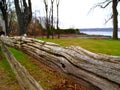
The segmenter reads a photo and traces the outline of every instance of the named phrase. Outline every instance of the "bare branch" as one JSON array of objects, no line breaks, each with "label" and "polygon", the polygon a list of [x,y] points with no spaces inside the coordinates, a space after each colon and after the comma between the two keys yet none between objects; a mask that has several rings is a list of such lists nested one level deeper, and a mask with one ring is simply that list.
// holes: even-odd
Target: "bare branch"
[{"label": "bare branch", "polygon": [[101,5],[107,3],[107,2],[111,2],[113,0],[105,0],[105,1],[98,3],[100,5],[101,3]]},{"label": "bare branch", "polygon": [[111,17],[106,20],[105,19],[105,24],[109,22],[113,17],[113,15],[111,15]]},{"label": "bare branch", "polygon": [[57,7],[58,5],[59,7],[60,0],[56,0]]},{"label": "bare branch", "polygon": [[89,10],[88,14],[93,10],[98,7],[102,8],[106,8],[111,2],[112,4],[112,0],[105,0],[105,1],[98,3],[95,5]]},{"label": "bare branch", "polygon": [[101,5],[97,5],[102,8],[106,8],[112,1],[109,1],[109,2],[104,5],[105,6]]}]

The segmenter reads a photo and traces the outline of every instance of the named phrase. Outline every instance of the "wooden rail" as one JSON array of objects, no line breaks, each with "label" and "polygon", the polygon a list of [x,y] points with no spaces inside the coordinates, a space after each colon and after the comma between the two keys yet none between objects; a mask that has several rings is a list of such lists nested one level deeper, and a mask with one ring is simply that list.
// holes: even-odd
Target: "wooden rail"
[{"label": "wooden rail", "polygon": [[115,56],[111,56],[100,54],[99,55],[88,51],[80,47],[75,46],[67,47],[69,48],[64,48],[58,45],[53,43],[47,42],[42,41],[31,38],[19,37],[2,37],[0,38],[3,43],[9,46],[11,46],[17,49],[21,50],[26,53],[36,58],[41,62],[47,65],[55,70],[59,71],[71,78],[82,84],[86,85],[90,90],[120,90],[120,57]]},{"label": "wooden rail", "polygon": [[12,53],[8,50],[4,44],[2,44],[1,48],[2,46],[2,50],[6,57],[12,69],[15,74],[20,86],[21,86],[22,90],[44,90],[42,88],[37,82],[29,73],[25,68],[25,67],[20,64],[15,58]]}]

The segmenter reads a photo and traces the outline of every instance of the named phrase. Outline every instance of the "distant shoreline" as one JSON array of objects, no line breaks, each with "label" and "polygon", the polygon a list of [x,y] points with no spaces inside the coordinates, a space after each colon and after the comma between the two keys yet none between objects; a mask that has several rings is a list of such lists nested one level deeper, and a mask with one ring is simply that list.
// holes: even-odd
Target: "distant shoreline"
[{"label": "distant shoreline", "polygon": [[[112,36],[113,31],[112,28],[88,28],[86,29],[79,29],[80,33],[84,33],[90,35],[98,35],[109,36],[113,37]],[[119,27],[118,34],[118,38],[120,38],[120,29]]]},{"label": "distant shoreline", "polygon": [[111,39],[112,37],[111,36],[99,35],[90,35],[83,33],[79,33],[81,34],[62,34],[60,35],[62,39],[63,38],[74,38],[72,37],[79,38],[87,38],[100,39]]},{"label": "distant shoreline", "polygon": [[[113,28],[79,28],[80,31],[84,31],[82,30],[89,31],[89,30],[96,31],[113,31]],[[120,31],[120,28],[118,28],[118,31]]]}]

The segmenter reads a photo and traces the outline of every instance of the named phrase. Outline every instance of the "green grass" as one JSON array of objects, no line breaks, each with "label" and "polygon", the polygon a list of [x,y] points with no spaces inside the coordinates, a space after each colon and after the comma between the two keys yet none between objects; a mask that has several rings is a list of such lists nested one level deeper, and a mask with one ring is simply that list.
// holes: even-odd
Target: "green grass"
[{"label": "green grass", "polygon": [[[19,62],[24,66],[25,66],[30,73],[42,86],[46,90],[53,90],[53,87],[55,87],[60,84],[63,79],[64,82],[64,79],[62,75],[58,74],[57,75],[55,74],[56,72],[53,73],[47,69],[46,69],[47,67],[42,65],[39,61],[37,61],[29,56],[23,53],[22,52],[12,48],[9,48],[10,50],[14,55]],[[70,38],[54,39],[44,39],[38,38],[41,40],[52,42],[59,44],[64,47],[73,45],[76,46],[80,46],[86,49],[96,53],[102,53],[107,54],[120,56],[120,40],[108,40],[92,39],[86,39],[74,38]],[[9,82],[16,78],[15,77],[15,76],[12,71],[10,67],[3,54],[1,54],[1,50],[0,48],[0,53],[2,56],[2,60],[0,60],[0,66],[0,70],[2,70],[1,68],[4,68],[3,73],[1,71],[0,75],[6,73],[7,71],[8,77],[12,77],[10,81]],[[8,78],[5,79],[3,84],[6,84],[4,83],[9,81],[7,81]],[[61,78],[58,78],[59,77]]]},{"label": "green grass", "polygon": [[120,40],[112,40],[108,39],[110,40],[98,39],[88,39],[74,38],[69,38],[55,39],[47,39],[37,38],[41,40],[42,40],[56,43],[62,45],[60,46],[64,46],[64,47],[73,45],[76,46],[80,46],[88,50],[96,53],[100,53],[112,55],[120,56]]},{"label": "green grass", "polygon": [[[40,84],[41,85],[43,85],[41,86],[45,88],[43,89],[49,90],[53,90],[53,86],[57,84],[55,83],[58,83],[59,82],[56,76],[55,77],[55,73],[53,73],[50,71],[49,70],[47,66],[46,68],[46,66],[42,64],[38,61],[31,57],[25,54],[24,53],[13,48],[9,48],[9,49],[14,55],[17,60],[24,66],[25,66],[25,67],[29,72]],[[63,78],[62,75],[59,74],[59,77]]]},{"label": "green grass", "polygon": [[24,66],[25,66],[25,67],[29,72],[35,79],[36,80],[38,81],[43,88],[45,90],[68,90],[68,86],[72,86],[73,87],[77,85],[79,88],[79,89],[84,88],[83,90],[88,90],[85,88],[85,87],[73,82],[70,80],[66,78],[65,77],[64,75],[60,74],[60,73],[53,70],[47,66],[41,63],[37,60],[25,54],[20,51],[17,50],[13,48],[9,48],[10,50],[14,55],[19,62]]},{"label": "green grass", "polygon": [[1,50],[1,46],[0,48],[0,90],[20,90],[20,88],[18,84],[17,80],[14,73],[13,72],[11,68],[4,55]]},{"label": "green grass", "polygon": [[8,62],[3,54],[1,50],[1,49],[0,47],[0,52],[2,59],[0,62],[0,68],[4,68],[5,69],[7,74],[8,74],[9,77],[11,77],[11,79],[15,79],[15,75],[12,70]]}]

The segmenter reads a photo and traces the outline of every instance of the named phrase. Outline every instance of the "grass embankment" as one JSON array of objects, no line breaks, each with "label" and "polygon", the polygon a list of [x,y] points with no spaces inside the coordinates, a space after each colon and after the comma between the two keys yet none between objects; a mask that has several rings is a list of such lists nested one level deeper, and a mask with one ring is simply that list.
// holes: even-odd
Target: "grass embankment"
[{"label": "grass embankment", "polygon": [[88,39],[74,38],[68,38],[54,39],[47,39],[37,38],[41,40],[42,40],[56,43],[61,45],[65,47],[65,46],[69,46],[73,45],[76,46],[80,46],[86,49],[95,53],[101,53],[111,55],[120,56],[120,40],[112,40],[108,39],[110,40],[98,39]]}]

